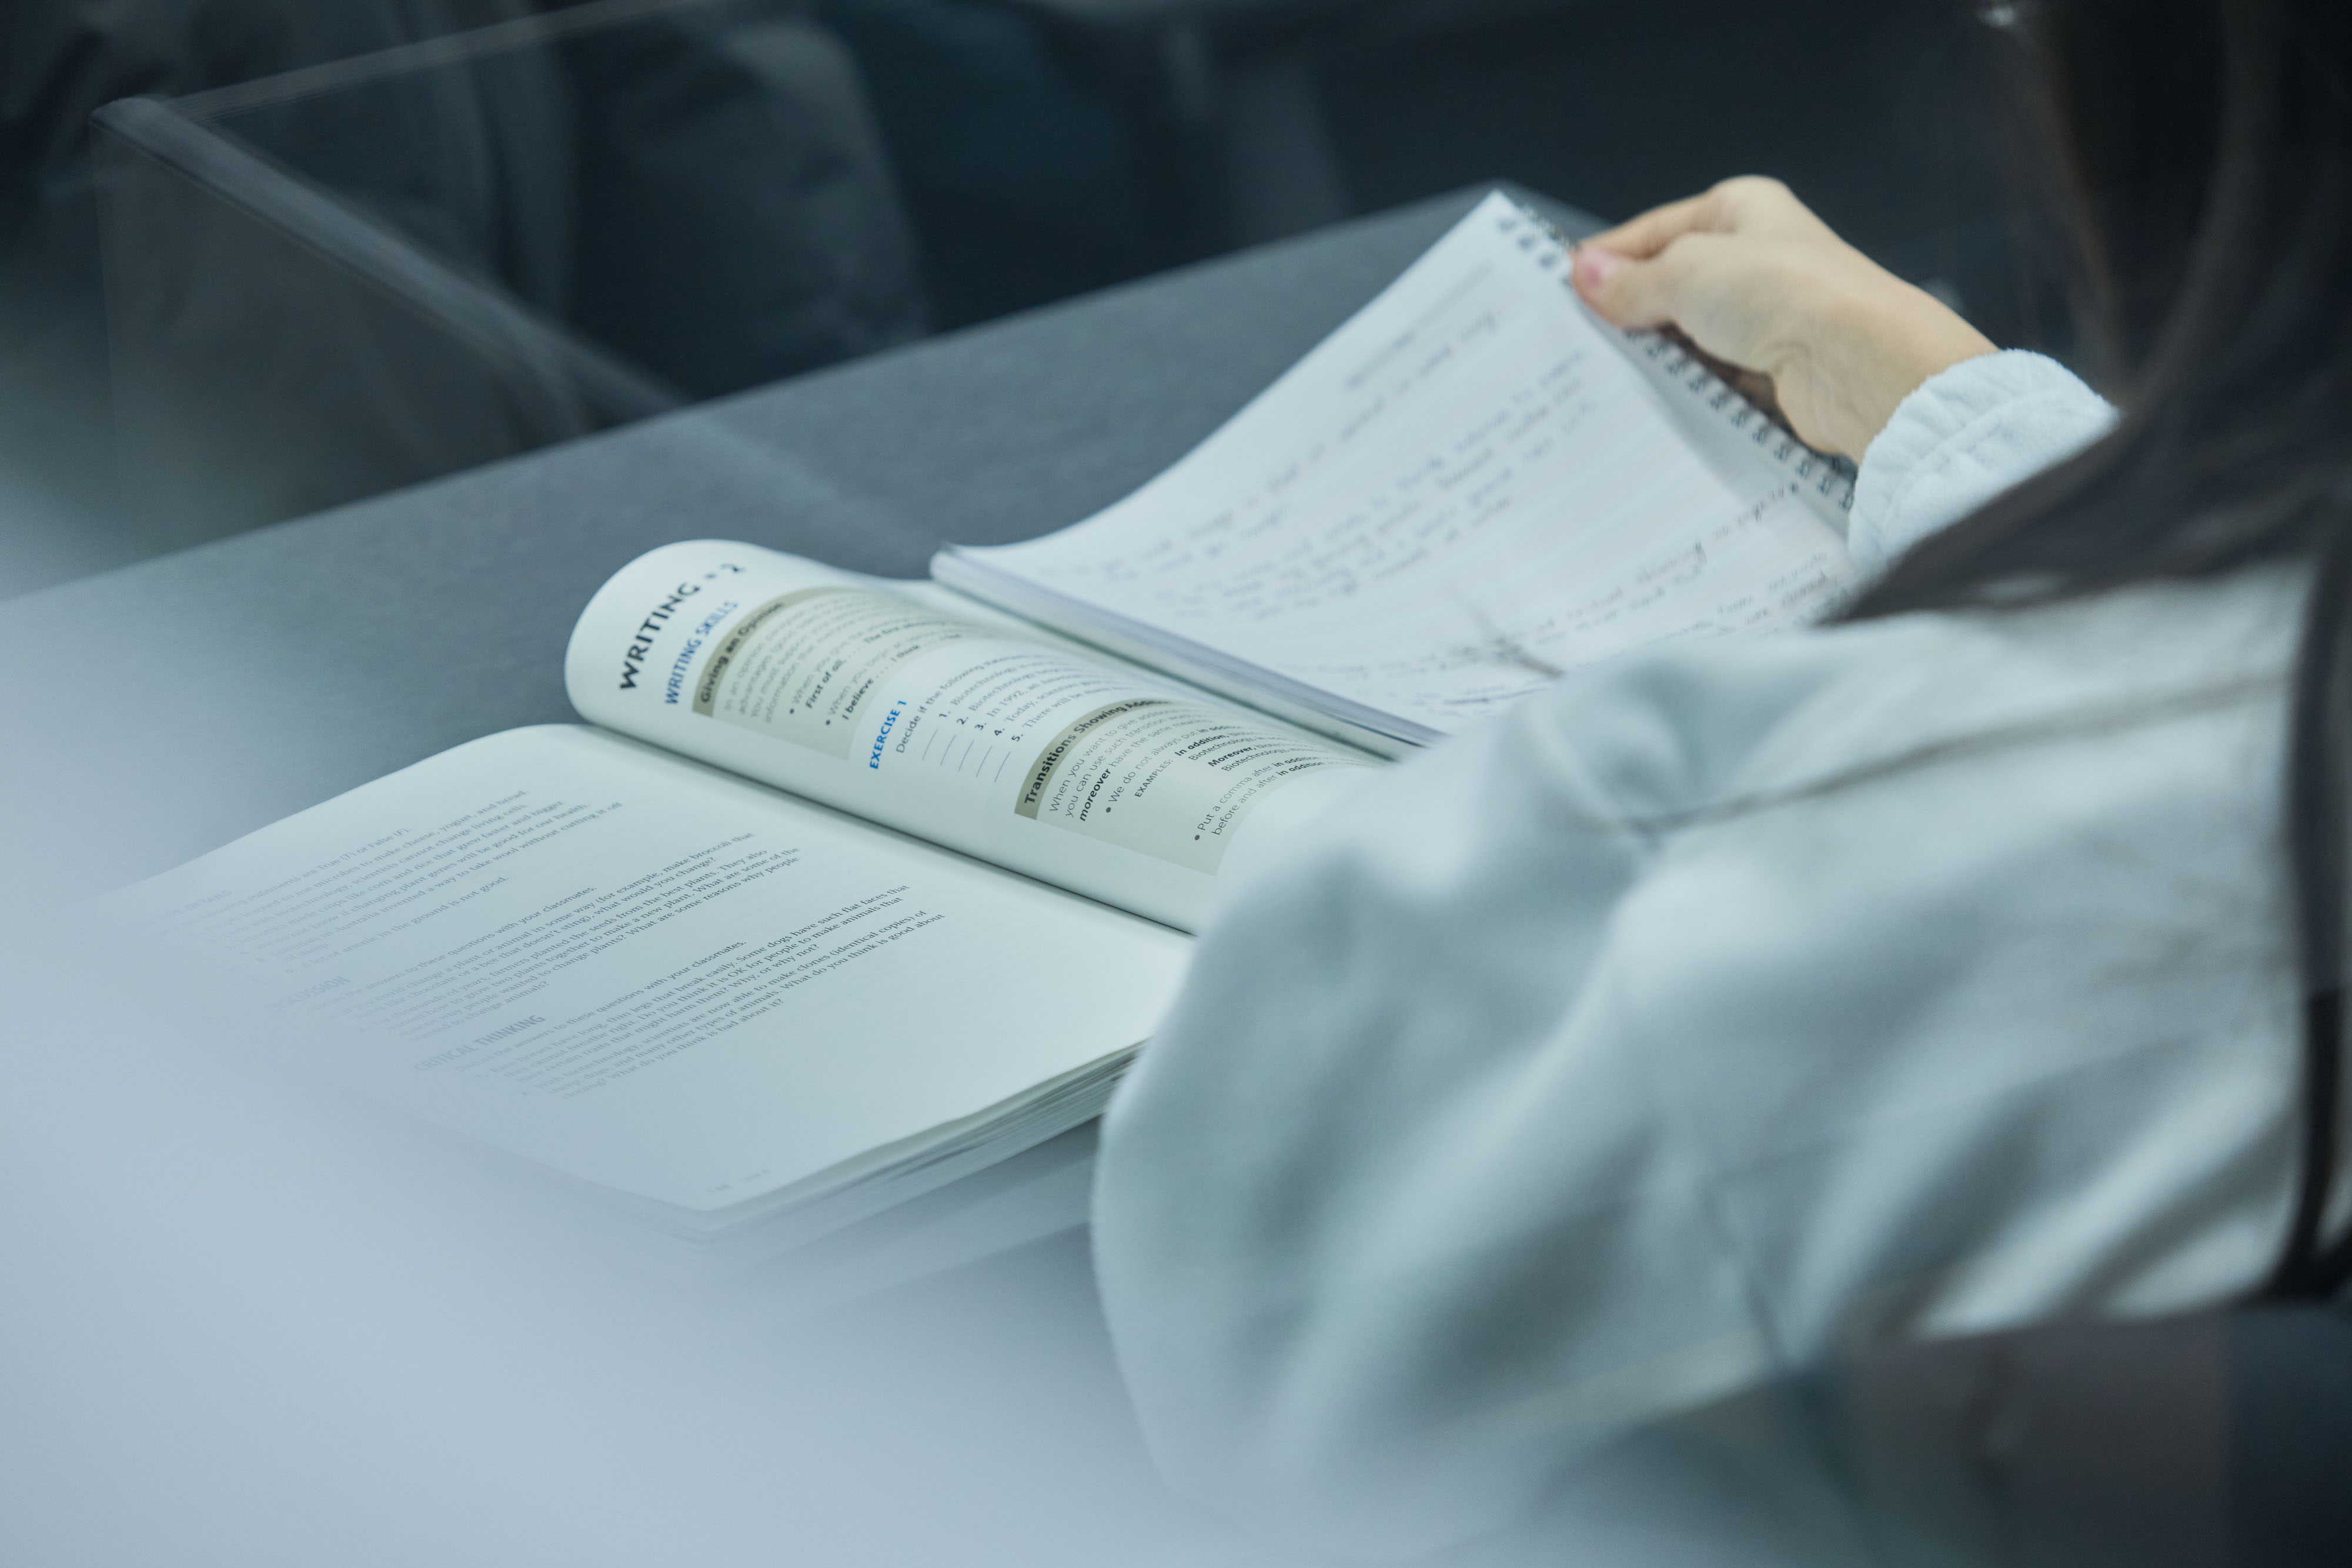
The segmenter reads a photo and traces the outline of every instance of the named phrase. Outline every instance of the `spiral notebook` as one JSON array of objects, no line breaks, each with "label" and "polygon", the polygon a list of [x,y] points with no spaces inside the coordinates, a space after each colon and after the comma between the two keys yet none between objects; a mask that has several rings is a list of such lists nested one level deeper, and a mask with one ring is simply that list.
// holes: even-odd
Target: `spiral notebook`
[{"label": "spiral notebook", "polygon": [[1787,627],[1822,616],[1845,600],[1857,580],[1843,541],[1853,469],[1812,450],[1669,339],[1610,327],[1573,293],[1568,242],[1539,214],[1496,192],[1376,298],[1192,453],[1118,505],[1061,531],[1016,546],[945,549],[931,574],[949,588],[1387,756],[1433,742],[1571,669],[1669,639]]}]

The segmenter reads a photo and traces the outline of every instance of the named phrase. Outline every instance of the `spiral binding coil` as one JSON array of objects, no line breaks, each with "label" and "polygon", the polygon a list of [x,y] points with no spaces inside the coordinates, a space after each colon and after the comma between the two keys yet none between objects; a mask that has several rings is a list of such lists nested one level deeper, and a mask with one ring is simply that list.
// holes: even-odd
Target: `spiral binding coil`
[{"label": "spiral binding coil", "polygon": [[[1810,448],[1774,416],[1738,391],[1680,342],[1659,331],[1613,329],[1625,342],[1635,362],[1651,371],[1657,379],[1691,395],[1750,442],[1763,458],[1843,515],[1852,512],[1856,470],[1851,461]],[[1572,280],[1563,275],[1574,244],[1548,218],[1523,204],[1514,203],[1517,209],[1556,250],[1552,265],[1562,266],[1562,284],[1573,291]]]}]

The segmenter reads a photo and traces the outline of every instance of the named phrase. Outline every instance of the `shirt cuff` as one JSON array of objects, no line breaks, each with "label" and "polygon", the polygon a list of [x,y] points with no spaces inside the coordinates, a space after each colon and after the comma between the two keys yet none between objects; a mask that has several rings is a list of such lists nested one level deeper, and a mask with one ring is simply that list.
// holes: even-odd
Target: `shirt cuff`
[{"label": "shirt cuff", "polygon": [[2114,427],[2116,410],[2063,366],[2039,354],[2012,350],[1966,361],[1932,377],[1907,397],[1864,456],[1849,527],[1849,547],[1855,563],[1869,574],[1878,574],[1910,548],[2025,480],[2080,452]]}]

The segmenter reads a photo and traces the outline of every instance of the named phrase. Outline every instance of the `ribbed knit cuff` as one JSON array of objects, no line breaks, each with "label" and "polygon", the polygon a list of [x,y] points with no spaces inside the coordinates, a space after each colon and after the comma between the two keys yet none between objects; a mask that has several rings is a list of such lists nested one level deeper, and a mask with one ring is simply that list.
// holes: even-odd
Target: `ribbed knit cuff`
[{"label": "ribbed knit cuff", "polygon": [[1911,547],[2033,476],[2074,455],[2111,430],[2116,416],[2114,408],[2059,363],[2038,354],[2011,350],[1964,361],[1932,377],[1906,400],[1864,456],[1849,527],[1849,545],[1856,563],[1870,574],[1879,573]]}]

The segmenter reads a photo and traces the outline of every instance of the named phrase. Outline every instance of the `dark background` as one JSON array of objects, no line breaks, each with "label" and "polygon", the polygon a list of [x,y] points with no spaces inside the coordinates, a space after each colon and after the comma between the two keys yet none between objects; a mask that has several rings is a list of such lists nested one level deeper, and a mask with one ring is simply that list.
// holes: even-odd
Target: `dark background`
[{"label": "dark background", "polygon": [[[1607,216],[1625,215],[1739,172],[1780,175],[1863,248],[1958,305],[2000,341],[2065,350],[2046,239],[2032,225],[2012,151],[2028,140],[2002,59],[2015,47],[1961,0],[1650,0],[1633,5],[1591,0],[774,0],[769,8],[839,43],[887,162],[888,204],[911,252],[901,282],[869,286],[861,329],[823,332],[829,298],[767,334],[729,294],[790,271],[794,224],[828,221],[821,201],[753,210],[773,176],[723,114],[687,127],[695,92],[684,78],[639,85],[623,111],[584,106],[580,145],[699,181],[653,230],[686,217],[695,256],[723,262],[724,287],[663,277],[658,255],[561,308],[511,274],[492,280],[694,401],[1484,181],[1508,180]],[[88,127],[90,112],[126,94],[185,95],[545,11],[582,13],[565,0],[16,0],[0,12],[0,598],[187,542],[126,502]],[[379,472],[291,502],[236,501],[194,538],[383,488]],[[617,79],[656,51],[625,27],[606,33],[599,73]],[[449,224],[424,222],[415,204],[376,214],[446,256]],[[281,351],[208,363],[199,400],[268,360],[284,374]],[[310,179],[299,139],[261,149]],[[601,222],[592,181],[578,222]],[[512,108],[487,86],[487,120]],[[396,366],[373,378],[397,392]]]},{"label": "dark background", "polygon": [[[1486,180],[1510,179],[1607,216],[1625,215],[1741,172],[1785,177],[1835,225],[1900,272],[1949,283],[1990,326],[2040,331],[2017,277],[2009,162],[2019,138],[2009,43],[1964,0],[1647,0],[1636,6],[1592,0],[1229,0],[1191,48],[1194,67],[1170,67],[1171,27],[1074,21],[1089,0],[1020,8],[971,0],[824,0],[819,10],[857,49],[917,218],[943,322],[970,320],[1140,270]],[[1053,252],[1013,243],[1024,222],[1044,229],[1059,197],[1074,243]]]}]

